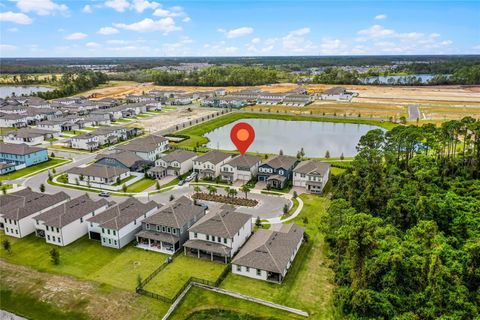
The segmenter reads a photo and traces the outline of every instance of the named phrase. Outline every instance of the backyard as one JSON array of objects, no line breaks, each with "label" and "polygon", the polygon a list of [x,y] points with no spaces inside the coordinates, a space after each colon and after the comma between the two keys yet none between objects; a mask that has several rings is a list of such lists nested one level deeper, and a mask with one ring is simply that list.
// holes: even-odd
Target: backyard
[{"label": "backyard", "polygon": [[48,161],[32,166],[22,169],[0,176],[0,181],[7,180],[13,180],[18,179],[31,174],[37,171],[44,171],[51,167],[57,167],[66,163],[70,162],[70,160],[62,158],[51,158]]}]

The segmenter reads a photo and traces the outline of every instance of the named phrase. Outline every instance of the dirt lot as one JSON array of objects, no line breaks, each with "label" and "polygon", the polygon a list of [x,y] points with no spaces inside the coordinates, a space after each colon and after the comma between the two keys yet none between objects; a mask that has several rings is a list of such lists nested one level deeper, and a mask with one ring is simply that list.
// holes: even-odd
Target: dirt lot
[{"label": "dirt lot", "polygon": [[[419,105],[423,120],[433,120],[456,119],[466,116],[480,117],[480,86],[422,86],[418,87],[386,86],[370,86],[344,85],[347,89],[359,94],[349,103],[325,102],[318,101],[308,107],[314,110],[307,110],[316,113],[357,115],[359,114],[363,117],[398,117],[407,115],[407,106],[413,104]],[[116,81],[107,86],[82,94],[87,95],[95,94],[96,98],[110,97],[121,98],[128,94],[139,94],[153,90],[175,90],[188,92],[216,90],[214,87],[178,87],[157,86],[150,83],[141,84],[133,82]],[[259,86],[262,90],[272,92],[285,92],[299,87],[295,84],[283,83],[279,84]],[[313,84],[304,86],[309,93],[321,92],[334,86],[328,85]],[[249,87],[226,87],[227,92],[238,91]]]}]

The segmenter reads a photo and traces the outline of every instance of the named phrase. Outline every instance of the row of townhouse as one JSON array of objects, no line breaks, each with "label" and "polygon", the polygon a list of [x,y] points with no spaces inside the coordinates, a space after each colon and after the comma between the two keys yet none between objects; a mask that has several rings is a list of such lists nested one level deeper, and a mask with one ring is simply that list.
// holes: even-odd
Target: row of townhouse
[{"label": "row of townhouse", "polygon": [[82,134],[71,138],[70,143],[71,148],[77,149],[81,149],[90,151],[95,150],[107,144],[111,144],[131,138],[141,133],[141,129],[130,127],[123,127],[118,126],[114,127],[99,128],[94,131]]},{"label": "row of townhouse", "polygon": [[65,246],[87,235],[92,240],[99,241],[102,246],[121,249],[135,239],[138,248],[169,254],[174,254],[183,248],[184,254],[198,258],[225,263],[232,262],[232,272],[244,276],[274,282],[282,282],[303,241],[304,230],[295,224],[284,225],[277,231],[259,229],[253,234],[252,217],[248,214],[236,212],[233,206],[225,205],[208,213],[204,207],[184,196],[166,205],[162,205],[152,201],[144,203],[132,197],[118,204],[103,199],[94,201],[87,194],[73,199],[63,192],[50,195],[25,189],[14,193],[0,196],[0,227],[4,229],[6,235],[21,238],[33,233],[51,245]]},{"label": "row of townhouse", "polygon": [[49,160],[48,152],[46,148],[43,148],[30,146],[24,143],[17,144],[15,143],[6,143],[0,142],[0,174],[6,174],[19,169],[35,165]]},{"label": "row of townhouse", "polygon": [[25,127],[29,125],[34,125],[42,121],[53,119],[59,116],[63,113],[57,110],[46,108],[33,108],[27,107],[26,112],[16,113],[7,113],[0,109],[0,127],[7,127],[18,128]]},{"label": "row of townhouse", "polygon": [[2,135],[4,144],[5,143],[19,144],[36,145],[41,144],[45,141],[49,139],[58,137],[59,133],[55,131],[38,129],[34,128],[22,128],[15,131],[11,131],[6,133]]}]

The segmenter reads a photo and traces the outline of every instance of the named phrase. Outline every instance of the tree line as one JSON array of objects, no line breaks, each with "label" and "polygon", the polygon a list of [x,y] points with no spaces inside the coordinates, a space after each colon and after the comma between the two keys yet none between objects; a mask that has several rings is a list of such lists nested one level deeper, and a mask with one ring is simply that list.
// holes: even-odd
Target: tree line
[{"label": "tree line", "polygon": [[52,91],[44,92],[37,92],[36,95],[44,99],[54,99],[58,98],[67,97],[84,91],[92,89],[99,85],[107,82],[108,78],[106,74],[101,72],[85,71],[77,73],[64,73],[56,83],[58,88]]},{"label": "tree line", "polygon": [[479,319],[480,310],[480,121],[468,117],[458,121],[449,121],[438,127],[427,125],[421,127],[411,126],[399,126],[390,131],[372,130],[362,137],[357,147],[358,153],[349,169],[334,182],[333,199],[322,227],[326,235],[326,241],[331,249],[336,283],[335,302],[348,319]]}]

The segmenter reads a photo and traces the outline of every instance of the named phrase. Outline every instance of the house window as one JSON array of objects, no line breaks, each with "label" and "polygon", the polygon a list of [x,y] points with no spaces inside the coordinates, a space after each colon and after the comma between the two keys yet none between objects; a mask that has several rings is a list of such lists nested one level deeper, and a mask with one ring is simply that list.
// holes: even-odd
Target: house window
[{"label": "house window", "polygon": [[237,265],[237,271],[241,272],[239,271],[241,271],[241,266],[239,265]]},{"label": "house window", "polygon": [[114,240],[114,245],[117,246],[117,240]]},{"label": "house window", "polygon": [[57,238],[59,243],[61,243],[61,238],[59,237]]},{"label": "house window", "polygon": [[80,220],[81,223],[83,223],[83,217],[81,217]]},{"label": "house window", "polygon": [[116,231],[114,230],[112,231],[114,236],[116,235]]},{"label": "house window", "polygon": [[108,239],[109,243],[110,245],[111,243],[111,239]]},{"label": "house window", "polygon": [[258,269],[256,271],[257,276],[261,276],[261,271],[262,270]]},{"label": "house window", "polygon": [[105,233],[104,228],[102,228],[102,233]]},{"label": "house window", "polygon": [[210,236],[208,235],[206,235],[206,240],[210,240]]},{"label": "house window", "polygon": [[49,231],[49,226],[46,226],[46,230]]},{"label": "house window", "polygon": [[195,231],[194,236],[195,239],[196,237],[197,239],[198,235]]},{"label": "house window", "polygon": [[56,229],[57,233],[59,233],[60,232],[58,226]]},{"label": "house window", "polygon": [[227,238],[222,239],[224,240],[224,244],[227,244]]},{"label": "house window", "polygon": [[146,226],[146,230],[149,230],[150,228],[150,226],[147,222]]},{"label": "house window", "polygon": [[50,235],[47,235],[47,240],[50,241]]},{"label": "house window", "polygon": [[217,237],[217,242],[221,243],[219,242],[221,242],[221,237]]},{"label": "house window", "polygon": [[250,268],[248,267],[246,267],[246,272],[249,272],[250,270]]},{"label": "house window", "polygon": [[110,229],[107,229],[107,232],[109,236],[110,234]]},{"label": "house window", "polygon": [[16,229],[15,232],[17,235],[19,234],[18,229]]}]

